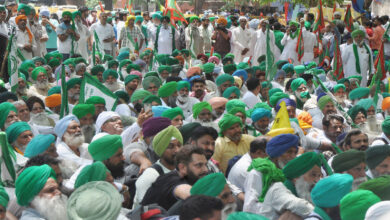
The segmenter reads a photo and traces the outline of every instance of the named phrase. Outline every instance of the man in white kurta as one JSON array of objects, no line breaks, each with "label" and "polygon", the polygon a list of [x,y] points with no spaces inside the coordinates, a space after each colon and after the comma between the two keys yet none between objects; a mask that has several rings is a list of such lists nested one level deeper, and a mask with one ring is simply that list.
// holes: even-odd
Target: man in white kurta
[{"label": "man in white kurta", "polygon": [[213,34],[214,29],[210,23],[209,18],[205,17],[206,18],[202,18],[202,24],[199,28],[200,33],[202,38],[203,38],[203,47],[204,53],[209,53],[211,50],[212,44],[211,37]]},{"label": "man in white kurta", "polygon": [[[260,21],[260,24],[261,28],[260,29],[256,31],[256,43],[254,49],[253,61],[254,65],[259,65],[258,61],[257,60],[260,56],[265,55],[267,52],[267,26],[269,22],[268,21],[264,19]],[[270,45],[269,45],[271,50],[274,54],[275,48],[275,40],[273,31],[270,30],[269,33],[270,41]]]},{"label": "man in white kurta", "polygon": [[304,30],[303,35],[304,50],[304,54],[301,61],[301,64],[305,64],[303,63],[314,61],[314,47],[315,47],[317,43],[317,39],[315,34],[310,32],[311,31]]},{"label": "man in white kurta", "polygon": [[17,26],[16,37],[16,46],[19,48],[25,59],[32,59],[33,55],[32,51],[37,49],[36,48],[36,43],[34,37],[29,29],[28,30],[27,23],[27,17],[24,15],[20,15],[16,17],[15,21],[18,27]]},{"label": "man in white kurta", "polygon": [[[113,42],[115,39],[115,34],[112,25],[107,23],[107,18],[108,14],[106,13],[101,13],[100,15],[99,22],[94,23],[90,28],[90,32],[94,35],[95,30],[100,42],[103,47],[106,54],[113,55],[114,48],[113,47]],[[98,39],[95,39],[95,43],[96,41]]]},{"label": "man in white kurta", "polygon": [[86,25],[82,23],[81,16],[76,16],[74,20],[79,34],[80,34],[80,38],[77,42],[77,45],[76,50],[84,59],[88,60],[88,48],[90,49],[92,48],[90,43],[89,40],[91,36],[91,33]]},{"label": "man in white kurta", "polygon": [[364,43],[365,33],[360,30],[355,30],[352,34],[352,36],[354,43],[347,46],[342,54],[342,58],[345,72],[344,73],[345,77],[348,77],[356,75],[358,76],[362,76],[361,86],[366,86],[368,81],[369,73],[373,74],[375,72],[373,63],[372,52],[369,46]]},{"label": "man in white kurta", "polygon": [[157,43],[157,54],[172,54],[173,51],[175,47],[175,45],[174,41],[178,40],[179,38],[179,34],[177,30],[169,25],[170,21],[170,18],[166,16],[165,15],[162,19],[162,23],[158,28],[157,26],[156,35],[156,42],[153,43]]},{"label": "man in white kurta", "polygon": [[247,22],[247,18],[243,16],[242,15],[239,19],[240,25],[232,30],[232,43],[234,47],[233,48],[232,52],[234,55],[234,62],[237,63],[242,62],[245,57],[249,57],[250,45],[252,33],[246,26]]},{"label": "man in white kurta", "polygon": [[299,25],[298,23],[294,21],[290,21],[290,26],[287,30],[282,40],[281,39],[281,43],[284,47],[283,51],[280,57],[280,60],[286,60],[291,59],[294,61],[293,65],[297,65],[299,64],[298,59],[298,55],[296,51],[296,47],[298,40],[299,31],[298,27]]},{"label": "man in white kurta", "polygon": [[204,52],[203,47],[204,45],[203,38],[201,35],[200,29],[198,27],[199,22],[199,18],[196,16],[194,16],[190,18],[190,25],[185,29],[185,33],[186,49],[187,49],[193,52],[196,57],[199,54],[203,54]]}]

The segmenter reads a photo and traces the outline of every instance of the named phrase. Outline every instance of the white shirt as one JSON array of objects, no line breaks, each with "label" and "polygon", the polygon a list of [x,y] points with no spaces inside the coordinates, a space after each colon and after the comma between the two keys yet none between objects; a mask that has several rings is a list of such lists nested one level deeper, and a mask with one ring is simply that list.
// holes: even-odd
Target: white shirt
[{"label": "white shirt", "polygon": [[192,108],[194,104],[199,103],[199,100],[193,97],[188,97],[188,101],[186,103],[182,104],[177,100],[176,101],[176,105],[182,109],[185,119],[187,119],[191,116],[193,112],[192,113]]},{"label": "white shirt", "polygon": [[[254,54],[253,59],[254,65],[259,65],[259,63],[257,61],[258,57],[259,57],[266,54],[267,52],[267,46],[266,42],[267,36],[267,31],[263,32],[262,29],[260,29],[256,31],[256,42],[254,50]],[[272,51],[275,55],[274,50],[275,52],[275,40],[273,31],[269,31],[270,41],[270,45],[271,53]]]},{"label": "white shirt", "polygon": [[261,194],[263,185],[262,184],[262,173],[257,171],[254,169],[248,173],[244,183],[244,187],[245,197],[244,201],[243,210],[245,212],[249,212],[257,214],[259,214],[260,206],[261,208],[262,204],[258,199]]},{"label": "white shirt", "polygon": [[5,22],[1,22],[0,25],[0,35],[4,36],[4,37],[8,38],[8,30],[7,26]]},{"label": "white shirt", "polygon": [[[290,35],[285,34],[282,40],[281,39],[281,43],[284,47],[283,51],[280,57],[280,60],[286,60],[291,59],[294,61],[293,65],[297,65],[299,64],[298,60],[298,56],[296,51],[296,47],[298,40],[298,36],[296,36],[293,40],[290,36]],[[298,31],[297,29],[296,31]]]},{"label": "white shirt", "polygon": [[81,156],[77,156],[69,147],[65,142],[61,141],[56,145],[58,154],[60,159],[69,160],[70,160],[77,163],[79,166],[92,164],[92,158],[88,151],[88,144],[85,143],[83,144],[79,147],[80,155]]},{"label": "white shirt", "polygon": [[231,169],[228,176],[228,180],[233,184],[238,187],[244,192],[245,192],[244,188],[244,184],[247,176],[248,174],[247,170],[250,165],[252,161],[252,159],[248,152],[246,153],[237,161]]},{"label": "white shirt", "polygon": [[17,29],[16,34],[16,46],[19,48],[23,55],[25,59],[32,59],[33,57],[33,56],[32,52],[26,51],[28,50],[23,49],[25,45],[29,44],[33,45],[32,46],[32,51],[36,50],[36,43],[34,38],[32,35],[32,42],[30,43],[30,39],[28,34],[27,29],[25,31],[21,31],[18,27]]},{"label": "white shirt", "polygon": [[[65,41],[61,41],[59,38],[57,41],[58,51],[63,54],[70,54],[72,47],[72,38],[69,34]],[[67,29],[63,29],[64,23],[62,23],[57,27],[56,32],[57,32],[57,36],[60,35],[65,34]],[[76,45],[75,41],[74,43],[74,47]],[[75,32],[78,33],[77,29]]]},{"label": "white shirt", "polygon": [[244,55],[241,54],[244,49],[246,48],[250,49],[250,46],[252,34],[251,30],[247,28],[244,29],[243,30],[241,26],[237,27],[232,30],[232,44],[235,46],[232,48],[232,52],[234,55],[234,62],[237,63],[242,62],[245,57],[249,57],[250,56],[250,52],[249,51]]},{"label": "white shirt", "polygon": [[[381,139],[376,139],[378,140],[373,141],[371,145],[372,146],[383,145],[387,144]],[[382,131],[382,134],[377,138],[382,138],[387,141],[388,144],[390,144],[390,140]]]},{"label": "white shirt", "polygon": [[[95,30],[97,34],[100,42],[103,46],[104,50],[108,50],[111,51],[112,49],[112,42],[104,42],[105,39],[111,38],[115,36],[115,34],[112,25],[107,23],[104,25],[101,24],[99,20],[98,22],[94,23],[90,28],[90,31],[93,35]],[[96,42],[96,39],[95,40]]]},{"label": "white shirt", "polygon": [[142,128],[139,126],[137,122],[135,122],[129,127],[123,131],[121,135],[122,139],[123,145],[125,145],[132,142],[138,137],[139,137],[139,134]]},{"label": "white shirt", "polygon": [[248,109],[252,109],[257,103],[261,102],[261,101],[260,97],[255,95],[253,92],[249,91],[247,91],[244,95],[242,99],[243,102],[247,105]]},{"label": "white shirt", "polygon": [[308,31],[305,31],[305,34],[303,35],[304,45],[304,54],[301,61],[302,64],[306,62],[309,62],[314,61],[314,47],[316,46],[317,40],[316,36],[315,34]]},{"label": "white shirt", "polygon": [[[169,25],[167,29],[166,30],[162,24],[159,34],[158,39],[158,54],[171,54],[173,50],[172,40],[173,36],[171,25],[170,27]],[[175,40],[176,42],[179,38],[179,34],[176,29],[174,29],[175,33]]]}]

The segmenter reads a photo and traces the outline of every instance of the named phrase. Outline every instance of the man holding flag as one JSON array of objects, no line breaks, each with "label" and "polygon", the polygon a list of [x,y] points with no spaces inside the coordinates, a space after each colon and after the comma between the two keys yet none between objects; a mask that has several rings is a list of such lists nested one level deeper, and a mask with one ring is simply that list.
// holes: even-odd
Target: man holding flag
[{"label": "man holding flag", "polygon": [[[100,16],[99,14],[99,22],[94,23],[90,28],[91,33],[97,33],[93,36],[95,36],[95,40],[96,44],[100,43],[103,47],[104,53],[113,56],[114,54],[113,55],[114,50],[113,49],[112,44],[115,39],[115,34],[112,25],[107,23],[108,13],[104,12],[101,12]],[[97,37],[99,41],[98,43],[97,41]]]},{"label": "man holding flag", "polygon": [[58,46],[59,52],[63,55],[63,59],[65,60],[69,58],[75,51],[74,52],[75,42],[79,40],[80,36],[76,29],[74,27],[74,22],[72,18],[72,13],[68,11],[66,11],[62,13],[62,18],[63,22],[58,26],[57,30],[56,30],[59,41],[58,42]]}]

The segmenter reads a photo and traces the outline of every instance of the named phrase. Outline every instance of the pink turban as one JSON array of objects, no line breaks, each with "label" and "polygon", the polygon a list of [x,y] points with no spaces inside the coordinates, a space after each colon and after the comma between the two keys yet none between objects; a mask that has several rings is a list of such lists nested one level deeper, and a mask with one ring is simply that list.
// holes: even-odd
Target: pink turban
[{"label": "pink turban", "polygon": [[209,102],[209,103],[212,107],[212,109],[215,109],[220,107],[226,105],[226,104],[228,101],[229,100],[223,97],[214,97],[210,99]]}]

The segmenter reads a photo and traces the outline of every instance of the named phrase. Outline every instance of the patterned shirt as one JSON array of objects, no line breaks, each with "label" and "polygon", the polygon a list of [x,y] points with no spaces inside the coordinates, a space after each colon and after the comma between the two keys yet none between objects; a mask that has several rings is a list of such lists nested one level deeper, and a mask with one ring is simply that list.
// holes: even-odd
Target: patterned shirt
[{"label": "patterned shirt", "polygon": [[[144,37],[139,27],[138,26],[134,26],[132,30],[128,27],[123,27],[120,33],[119,41],[121,41],[121,47],[126,47],[130,48],[130,51],[134,51],[134,47],[135,48],[128,36],[130,35],[134,41],[135,42],[137,41],[139,45],[142,39],[144,39]],[[139,46],[141,46],[140,44]]]}]

